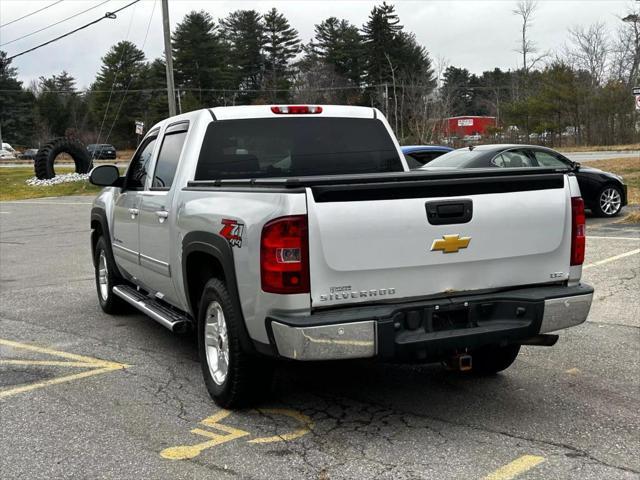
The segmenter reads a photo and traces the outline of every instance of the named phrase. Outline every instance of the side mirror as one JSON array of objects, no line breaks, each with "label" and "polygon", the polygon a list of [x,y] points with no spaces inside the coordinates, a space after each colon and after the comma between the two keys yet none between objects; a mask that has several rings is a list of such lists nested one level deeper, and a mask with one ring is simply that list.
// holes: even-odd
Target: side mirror
[{"label": "side mirror", "polygon": [[121,187],[123,184],[124,177],[121,177],[118,168],[114,165],[101,165],[92,169],[90,173],[89,180],[91,184],[99,186],[110,186]]},{"label": "side mirror", "polygon": [[579,169],[581,166],[582,165],[578,162],[573,162],[573,169],[575,170],[579,170]]}]

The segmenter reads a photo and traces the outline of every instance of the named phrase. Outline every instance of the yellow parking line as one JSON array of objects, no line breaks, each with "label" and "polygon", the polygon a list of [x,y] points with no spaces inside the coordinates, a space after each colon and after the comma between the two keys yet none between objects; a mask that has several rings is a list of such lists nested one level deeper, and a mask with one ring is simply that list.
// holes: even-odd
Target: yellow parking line
[{"label": "yellow parking line", "polygon": [[38,360],[29,360],[9,359],[7,360],[0,360],[0,365],[15,365],[38,366],[54,366],[73,367],[77,367],[96,368],[96,363],[80,362],[56,361]]},{"label": "yellow parking line", "polygon": [[57,377],[43,382],[38,382],[6,390],[0,391],[0,399],[13,395],[21,393],[52,385],[68,382],[74,380],[85,378],[91,376],[113,371],[116,370],[112,367],[105,367],[86,371],[71,375],[61,377]]},{"label": "yellow parking line", "polygon": [[128,365],[117,363],[71,353],[55,350],[48,348],[13,341],[0,338],[0,345],[4,345],[10,347],[45,354],[77,361],[77,362],[88,363],[96,366],[100,366],[104,367],[111,366],[118,369],[128,367]]},{"label": "yellow parking line", "polygon": [[524,455],[493,472],[484,478],[484,480],[510,480],[527,471],[533,468],[544,461],[544,457],[529,455]]},{"label": "yellow parking line", "polygon": [[583,270],[587,269],[604,264],[623,258],[634,255],[640,253],[640,249],[635,249],[621,254],[606,258],[602,260],[583,266]]},{"label": "yellow parking line", "polygon": [[248,443],[269,443],[283,441],[290,441],[301,437],[311,431],[314,426],[314,423],[311,418],[297,411],[289,409],[284,409],[274,408],[272,409],[258,409],[257,411],[263,414],[281,415],[290,417],[300,422],[303,426],[297,430],[279,435],[275,435],[270,437],[264,437],[258,438],[248,441]]},{"label": "yellow parking line", "polygon": [[129,365],[107,361],[85,356],[70,353],[4,339],[0,339],[0,346],[6,346],[11,348],[44,354],[66,359],[71,361],[43,360],[5,359],[0,360],[0,365],[20,365],[70,367],[83,368],[89,368],[90,370],[68,375],[52,378],[41,382],[37,382],[19,386],[3,390],[0,390],[0,399],[52,385],[59,384],[100,374],[122,369],[129,367]]}]

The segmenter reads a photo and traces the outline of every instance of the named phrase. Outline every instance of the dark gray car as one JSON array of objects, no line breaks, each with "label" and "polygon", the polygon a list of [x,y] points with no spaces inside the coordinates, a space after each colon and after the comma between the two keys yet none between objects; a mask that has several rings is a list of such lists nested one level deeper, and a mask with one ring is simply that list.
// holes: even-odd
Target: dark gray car
[{"label": "dark gray car", "polygon": [[463,148],[452,151],[433,160],[421,169],[442,168],[565,168],[572,170],[577,178],[585,204],[595,215],[609,217],[618,215],[627,202],[627,187],[622,178],[615,174],[590,167],[584,166],[570,160],[557,151],[544,147],[529,145],[506,145],[498,144]]}]

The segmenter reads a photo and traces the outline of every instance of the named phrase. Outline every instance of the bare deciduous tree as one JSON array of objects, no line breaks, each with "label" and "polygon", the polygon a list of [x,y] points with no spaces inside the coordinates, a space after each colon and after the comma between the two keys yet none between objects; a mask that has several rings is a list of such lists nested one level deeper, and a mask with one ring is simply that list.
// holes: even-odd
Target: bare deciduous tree
[{"label": "bare deciduous tree", "polygon": [[575,68],[589,72],[591,76],[594,85],[601,85],[605,78],[610,48],[606,27],[604,23],[598,22],[586,28],[582,26],[576,26],[569,29],[570,44],[566,49],[566,54],[568,62]]},{"label": "bare deciduous tree", "polygon": [[516,51],[522,54],[522,67],[525,74],[547,55],[546,53],[533,57],[538,51],[535,43],[528,37],[529,29],[532,25],[532,19],[538,5],[534,0],[520,0],[513,11],[513,13],[522,18],[522,29],[520,45]]},{"label": "bare deciduous tree", "polygon": [[625,16],[620,19],[623,22],[618,29],[617,37],[613,43],[612,50],[612,76],[630,86],[637,86],[640,82],[640,6],[636,5],[630,4]]}]

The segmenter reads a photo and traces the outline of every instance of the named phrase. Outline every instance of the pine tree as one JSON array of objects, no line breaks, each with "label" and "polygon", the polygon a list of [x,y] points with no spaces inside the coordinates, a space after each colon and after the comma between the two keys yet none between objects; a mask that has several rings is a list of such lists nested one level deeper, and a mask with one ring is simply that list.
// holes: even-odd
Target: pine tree
[{"label": "pine tree", "polygon": [[[264,28],[265,83],[267,88],[271,90],[270,95],[272,101],[286,101],[288,97],[288,91],[290,87],[292,74],[290,67],[290,62],[301,51],[300,42],[297,30],[291,27],[287,19],[273,7],[263,18]],[[276,92],[272,90],[285,90]]]},{"label": "pine tree", "polygon": [[224,48],[216,31],[216,26],[211,16],[203,11],[192,11],[184,17],[183,21],[177,25],[172,40],[174,60],[174,70],[178,89],[186,89],[190,98],[197,101],[193,107],[200,108],[213,106],[219,104],[219,94],[210,90],[228,87],[229,78],[225,68]]},{"label": "pine tree", "polygon": [[237,101],[241,103],[251,103],[259,97],[259,91],[263,85],[265,63],[263,48],[265,43],[264,28],[261,15],[254,10],[238,10],[231,13],[225,18],[220,21],[220,34],[228,51],[227,62],[227,67],[231,73],[232,87],[239,90],[245,90],[245,92],[238,96]]},{"label": "pine tree", "polygon": [[473,91],[471,87],[472,76],[467,69],[450,66],[445,71],[443,75],[443,83],[442,92],[447,103],[448,107],[446,112],[451,116],[470,115],[473,101]]},{"label": "pine tree", "polygon": [[[145,125],[145,130],[149,130],[154,124],[164,119],[169,115],[168,106],[166,76],[166,63],[164,58],[155,58],[148,66],[145,72],[144,79],[144,88],[149,90],[144,92],[144,99],[143,103],[145,107],[143,115],[139,120],[143,121]],[[183,104],[183,111],[186,111]]]},{"label": "pine tree", "polygon": [[362,30],[365,43],[367,60],[366,71],[366,79],[369,86],[392,81],[392,67],[395,63],[397,52],[399,48],[398,34],[403,28],[395,11],[395,6],[384,3],[380,6],[374,7],[370,14],[369,18]]},{"label": "pine tree", "polygon": [[315,26],[315,35],[310,47],[316,55],[332,66],[338,74],[349,80],[356,86],[361,84],[364,67],[364,49],[362,37],[357,27],[344,20],[340,20],[335,17],[331,17]]},{"label": "pine tree", "polygon": [[35,99],[33,93],[22,88],[22,82],[17,79],[17,69],[11,65],[4,51],[0,51],[0,124],[3,142],[12,144],[12,146],[27,145],[31,143],[34,124],[33,112]]},{"label": "pine tree", "polygon": [[135,146],[135,121],[143,117],[145,108],[143,92],[136,91],[144,88],[144,80],[147,69],[144,53],[132,43],[127,41],[122,41],[111,47],[103,59],[103,64],[91,88],[90,104],[99,137],[95,140],[100,143],[115,143],[118,148]]},{"label": "pine tree", "polygon": [[48,131],[50,136],[65,136],[71,130],[77,131],[81,125],[85,111],[84,103],[76,91],[75,79],[64,70],[60,75],[53,75],[49,78],[40,76],[38,84],[39,93],[36,102],[40,122]]}]

